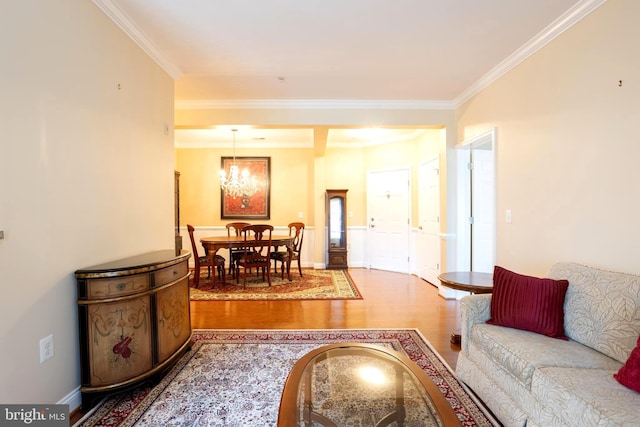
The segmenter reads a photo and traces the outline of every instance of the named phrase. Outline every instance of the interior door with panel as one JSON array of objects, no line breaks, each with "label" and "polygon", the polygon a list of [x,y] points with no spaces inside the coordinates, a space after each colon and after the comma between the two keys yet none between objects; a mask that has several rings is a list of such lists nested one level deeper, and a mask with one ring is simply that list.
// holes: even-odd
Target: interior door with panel
[{"label": "interior door with panel", "polygon": [[368,235],[369,249],[369,264],[370,268],[407,273],[409,272],[409,238],[410,216],[410,170],[406,168],[391,170],[369,171],[367,177],[367,209],[369,221]]},{"label": "interior door with panel", "polygon": [[416,266],[419,277],[437,286],[439,282],[437,278],[440,273],[440,260],[441,256],[440,243],[440,193],[439,156],[420,164],[419,170],[419,219],[417,245],[417,255]]}]

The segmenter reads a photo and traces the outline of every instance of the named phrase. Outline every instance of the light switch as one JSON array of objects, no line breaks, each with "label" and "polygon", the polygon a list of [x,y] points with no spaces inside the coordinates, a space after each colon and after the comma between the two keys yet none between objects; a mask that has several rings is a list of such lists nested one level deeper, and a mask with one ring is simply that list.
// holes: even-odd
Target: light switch
[{"label": "light switch", "polygon": [[505,219],[507,224],[511,224],[512,222],[512,211],[509,209],[508,208],[505,212]]}]

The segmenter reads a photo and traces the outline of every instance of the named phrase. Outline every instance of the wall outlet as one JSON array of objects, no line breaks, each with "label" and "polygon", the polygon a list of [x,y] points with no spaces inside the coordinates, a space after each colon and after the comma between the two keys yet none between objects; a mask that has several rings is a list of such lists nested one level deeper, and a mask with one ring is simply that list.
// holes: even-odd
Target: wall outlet
[{"label": "wall outlet", "polygon": [[39,343],[40,351],[40,364],[50,359],[54,356],[54,346],[53,337],[54,336],[50,335],[46,337],[41,339]]}]

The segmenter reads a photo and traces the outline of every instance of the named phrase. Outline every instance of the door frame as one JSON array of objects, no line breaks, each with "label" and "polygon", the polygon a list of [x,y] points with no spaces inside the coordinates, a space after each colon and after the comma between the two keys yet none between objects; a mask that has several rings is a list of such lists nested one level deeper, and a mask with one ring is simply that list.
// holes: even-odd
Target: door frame
[{"label": "door frame", "polygon": [[486,202],[490,204],[493,225],[492,236],[492,260],[495,265],[497,252],[496,244],[497,232],[496,174],[497,154],[496,128],[492,128],[484,132],[465,140],[456,146],[457,160],[457,218],[456,270],[473,271],[472,255],[471,250],[472,228],[469,220],[470,216],[472,199],[471,176],[472,170],[466,166],[470,163],[471,151],[475,148],[489,144],[492,152],[493,172],[491,198]]}]

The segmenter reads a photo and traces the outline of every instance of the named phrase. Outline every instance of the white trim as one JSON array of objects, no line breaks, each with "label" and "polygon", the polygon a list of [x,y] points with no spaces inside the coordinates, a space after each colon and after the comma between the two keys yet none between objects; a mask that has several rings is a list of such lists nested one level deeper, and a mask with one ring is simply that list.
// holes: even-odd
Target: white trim
[{"label": "white trim", "polygon": [[[581,0],[565,13],[464,91],[452,100],[184,100],[175,102],[176,109],[330,109],[336,110],[349,109],[434,110],[454,110],[513,68],[603,4],[607,0]],[[117,26],[175,80],[185,75],[181,69],[167,57],[158,47],[113,0],[92,0],[94,4],[108,16]]]},{"label": "white trim", "polygon": [[471,149],[477,146],[487,143],[495,144],[496,136],[496,129],[495,127],[486,131],[474,136],[467,139],[456,145],[455,149]]},{"label": "white trim", "polygon": [[519,48],[512,54],[504,60],[455,98],[453,103],[457,109],[459,107],[503,75],[518,65],[554,39],[607,1],[608,0],[584,0],[579,2],[549,25],[524,45]]},{"label": "white trim", "polygon": [[181,69],[164,55],[164,54],[158,47],[134,22],[113,0],[92,0],[95,5],[101,10],[130,38],[152,59],[166,72],[175,80],[183,76]]},{"label": "white trim", "polygon": [[82,403],[81,393],[80,390],[80,385],[62,399],[56,403],[59,404],[67,404],[69,407],[69,413],[80,407]]},{"label": "white trim", "polygon": [[[174,141],[174,147],[183,149],[200,148],[215,148],[219,149],[226,148],[233,148],[233,144],[226,142],[217,143],[210,141],[183,141],[176,139]],[[268,148],[283,148],[287,149],[300,148],[313,148],[314,146],[312,141],[304,142],[273,142],[269,141]],[[264,148],[265,146],[264,140],[257,142],[241,142],[237,143],[237,148]]]},{"label": "white trim", "polygon": [[296,110],[321,109],[339,110],[348,109],[383,110],[454,110],[456,105],[451,101],[409,100],[220,100],[211,99],[207,100],[176,100],[175,108],[179,110],[221,109],[225,110],[238,109],[291,109]]}]

